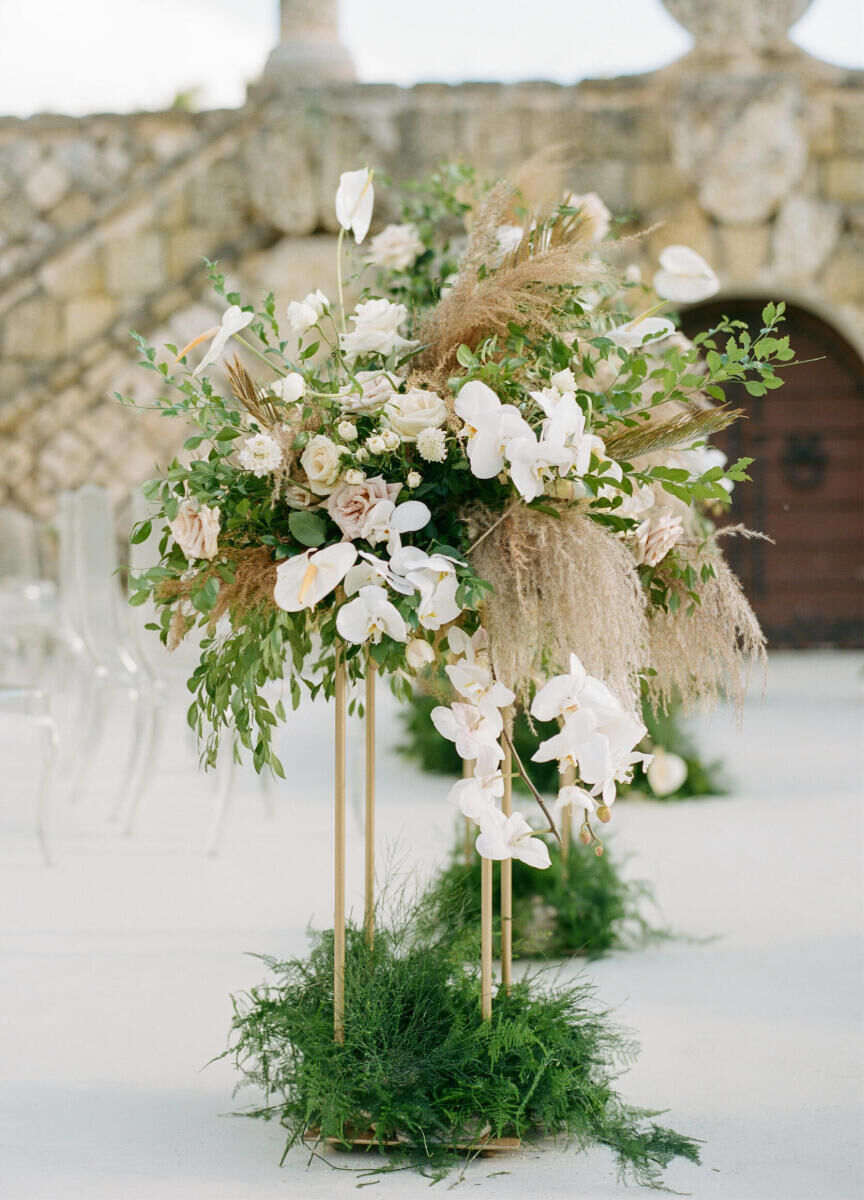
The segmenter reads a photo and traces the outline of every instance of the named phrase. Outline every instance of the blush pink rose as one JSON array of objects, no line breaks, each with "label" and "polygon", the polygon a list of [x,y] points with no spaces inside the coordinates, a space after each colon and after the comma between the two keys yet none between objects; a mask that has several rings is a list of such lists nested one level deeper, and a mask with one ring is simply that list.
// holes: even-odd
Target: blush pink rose
[{"label": "blush pink rose", "polygon": [[184,500],[180,505],[177,515],[169,524],[173,537],[188,561],[196,559],[212,559],[217,552],[218,536],[220,529],[220,511],[219,507],[197,506],[192,500]]},{"label": "blush pink rose", "polygon": [[385,500],[395,501],[401,488],[401,484],[387,484],[381,475],[357,484],[341,483],[329,496],[326,503],[327,511],[347,539],[353,539],[361,536],[366,519],[371,509],[379,502]]}]

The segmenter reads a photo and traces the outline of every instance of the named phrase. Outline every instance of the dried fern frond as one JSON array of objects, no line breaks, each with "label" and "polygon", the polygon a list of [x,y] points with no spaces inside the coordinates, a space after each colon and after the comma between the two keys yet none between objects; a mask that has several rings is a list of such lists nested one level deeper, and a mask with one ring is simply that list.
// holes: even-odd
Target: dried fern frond
[{"label": "dried fern frond", "polygon": [[262,427],[269,427],[275,424],[278,419],[277,402],[266,398],[239,358],[235,356],[232,362],[224,364],[226,375],[236,398]]},{"label": "dried fern frond", "polygon": [[527,159],[510,174],[518,201],[514,202],[508,215],[514,223],[519,222],[526,211],[536,211],[559,203],[565,192],[566,174],[573,161],[573,150],[566,142],[545,146]]},{"label": "dried fern frond", "polygon": [[212,633],[222,616],[228,613],[234,629],[240,629],[250,611],[261,606],[275,607],[273,592],[277,577],[277,566],[268,546],[259,546],[224,547],[224,555],[234,572],[234,582],[227,582],[218,575],[217,564],[211,564],[187,579],[181,578],[166,579],[156,587],[154,594],[157,601],[179,601],[171,628],[172,642],[171,649],[176,647],[194,623],[188,620],[192,612],[185,599],[211,577],[219,580],[219,591],[214,605],[208,616],[208,630]]},{"label": "dried fern frond", "polygon": [[482,534],[469,554],[473,568],[496,589],[487,599],[483,622],[488,631],[495,675],[525,699],[538,673],[550,674],[566,669],[570,653],[575,651],[590,672],[603,678],[625,703],[632,703],[638,693],[637,674],[644,663],[647,634],[644,597],[633,558],[621,541],[579,511],[563,509],[559,518],[519,506],[504,514],[475,509],[468,516]]},{"label": "dried fern frond", "polygon": [[737,578],[713,541],[707,545],[679,544],[677,552],[684,555],[698,573],[705,563],[711,564],[715,575],[700,588],[701,603],[688,613],[688,601],[679,580],[670,583],[680,594],[680,607],[674,612],[655,610],[649,620],[649,661],[656,674],[648,679],[649,695],[654,706],[667,712],[678,695],[685,711],[701,706],[707,708],[723,698],[739,707],[743,702],[754,663],[766,661],[764,634]]},{"label": "dried fern frond", "polygon": [[623,429],[605,438],[606,451],[614,458],[628,460],[667,449],[681,448],[694,441],[706,438],[730,425],[745,415],[744,410],[719,407],[700,411],[694,415],[688,412],[681,413],[667,420],[646,422],[643,426]]}]

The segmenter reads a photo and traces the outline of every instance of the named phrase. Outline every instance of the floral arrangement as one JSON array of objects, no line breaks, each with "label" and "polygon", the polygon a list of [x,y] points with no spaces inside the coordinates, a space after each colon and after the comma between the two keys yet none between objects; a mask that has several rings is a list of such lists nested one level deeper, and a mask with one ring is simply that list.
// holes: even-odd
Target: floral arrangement
[{"label": "floral arrangement", "polygon": [[[780,330],[784,305],[768,304],[758,333],[728,320],[688,343],[662,309],[715,293],[717,278],[703,258],[682,245],[665,250],[650,290],[604,255],[610,214],[594,195],[531,199],[504,182],[482,191],[470,172],[452,169],[408,196],[405,222],[385,228],[362,255],[375,204],[371,170],[345,172],[336,195],[338,298],[315,291],[277,315],[272,295],[245,307],[211,265],[214,286],[228,304],[220,324],[163,360],[140,338],[145,367],[160,372],[170,393],[155,402],[164,415],[192,422],[188,462],[175,461],[145,488],[165,525],[161,563],[135,578],[132,603],[156,602],[162,640],[173,647],[197,623],[204,627],[201,662],[191,678],[189,721],[205,739],[206,762],[214,762],[220,734],[230,726],[258,768],[284,773],[271,745],[272,727],[285,713],[261,691],[268,681],[286,679],[295,707],[303,693],[332,695],[337,662],[354,682],[376,667],[402,696],[429,663],[443,663],[458,699],[432,711],[432,722],[472,767],[451,798],[477,826],[480,855],[549,866],[548,849],[522,814],[501,812],[503,746],[512,751],[512,706],[560,726],[534,750],[535,762],[555,761],[566,782],[558,802],[582,813],[582,839],[601,850],[589,817],[607,821],[618,790],[649,759],[636,749],[646,732],[637,707],[640,687],[660,706],[679,693],[687,703],[743,694],[750,662],[764,650],[758,623],[722,555],[711,513],[725,508],[733,485],[747,479],[748,458],[729,464],[705,439],[741,415],[724,404],[722,385],[735,380],[756,396],[782,383],[776,370],[794,356]],[[347,238],[357,245],[359,295],[351,306],[344,297],[343,262]],[[513,763],[556,828],[518,753]],[[226,396],[207,372],[220,361],[231,391]],[[150,521],[135,529],[133,541],[149,537]],[[205,341],[209,346],[193,369],[191,355]]]}]

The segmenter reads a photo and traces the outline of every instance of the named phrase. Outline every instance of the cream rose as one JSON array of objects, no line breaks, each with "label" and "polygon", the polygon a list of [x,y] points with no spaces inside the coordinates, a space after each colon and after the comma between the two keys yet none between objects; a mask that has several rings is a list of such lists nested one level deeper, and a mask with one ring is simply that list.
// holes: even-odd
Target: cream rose
[{"label": "cream rose", "polygon": [[683,534],[682,517],[668,513],[660,513],[643,521],[635,532],[636,541],[635,554],[637,562],[653,566],[657,565],[675,545]]},{"label": "cream rose", "polygon": [[407,317],[407,308],[401,304],[395,304],[385,299],[373,299],[357,305],[351,317],[355,327],[352,331],[340,335],[341,347],[346,355],[353,358],[363,354],[378,354],[385,358],[395,351],[410,348],[419,344],[401,337],[397,329]]},{"label": "cream rose", "polygon": [[218,507],[199,506],[191,500],[184,500],[180,505],[177,515],[169,524],[173,537],[188,561],[196,559],[212,559],[217,552],[218,536],[220,529],[220,511]]},{"label": "cream rose", "polygon": [[362,394],[351,393],[344,397],[340,397],[340,406],[344,412],[352,413],[373,411],[383,406],[390,398],[401,382],[399,378],[390,373],[378,370],[357,372],[356,379],[361,384]]},{"label": "cream rose", "polygon": [[395,501],[401,488],[401,484],[388,484],[380,475],[357,484],[345,482],[339,485],[331,494],[326,503],[327,511],[347,539],[353,539],[361,536],[363,527],[370,511],[375,505],[384,500]]},{"label": "cream rose", "polygon": [[311,439],[302,454],[300,460],[301,465],[307,476],[312,491],[318,495],[326,495],[332,491],[338,480],[340,473],[340,449],[327,435],[319,434]]},{"label": "cream rose", "polygon": [[442,427],[447,417],[447,408],[445,402],[436,393],[418,388],[413,388],[403,394],[393,393],[384,409],[385,416],[391,428],[398,433],[404,442],[414,442],[422,429]]},{"label": "cream rose", "polygon": [[369,262],[383,268],[403,270],[411,266],[425,249],[415,224],[388,224],[382,232],[371,240]]}]

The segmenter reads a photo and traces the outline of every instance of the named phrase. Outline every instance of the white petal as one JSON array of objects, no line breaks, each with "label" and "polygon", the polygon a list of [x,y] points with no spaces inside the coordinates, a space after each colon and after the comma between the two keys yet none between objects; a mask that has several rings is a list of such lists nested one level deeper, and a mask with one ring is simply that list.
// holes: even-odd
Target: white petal
[{"label": "white petal", "polygon": [[425,503],[417,501],[407,501],[396,507],[392,517],[392,526],[400,533],[412,532],[423,528],[431,519],[431,511]]},{"label": "white petal", "polygon": [[653,288],[657,295],[663,299],[680,303],[697,303],[714,295],[720,290],[719,280],[715,275],[713,279],[691,276],[683,276],[660,270],[653,277]]},{"label": "white petal", "polygon": [[693,249],[687,246],[679,244],[673,244],[665,248],[659,256],[660,267],[673,274],[709,277],[714,274],[713,270],[705,259]]},{"label": "white petal", "polygon": [[359,594],[355,599],[350,601],[338,610],[336,618],[337,631],[344,640],[353,644],[361,644],[368,640],[370,633],[370,616],[367,607]]},{"label": "white petal", "polygon": [[476,379],[464,384],[454,402],[454,411],[465,421],[476,428],[483,419],[499,414],[501,402],[495,393],[485,384]]}]

